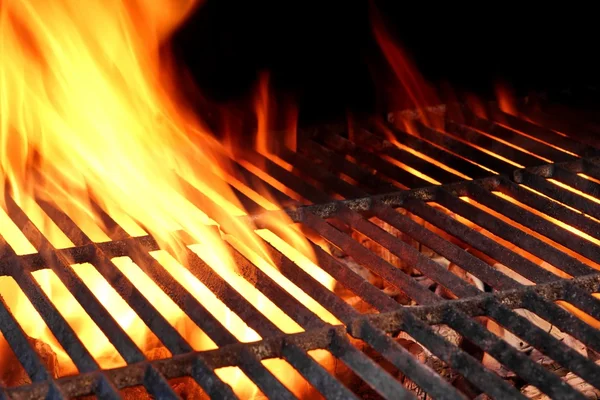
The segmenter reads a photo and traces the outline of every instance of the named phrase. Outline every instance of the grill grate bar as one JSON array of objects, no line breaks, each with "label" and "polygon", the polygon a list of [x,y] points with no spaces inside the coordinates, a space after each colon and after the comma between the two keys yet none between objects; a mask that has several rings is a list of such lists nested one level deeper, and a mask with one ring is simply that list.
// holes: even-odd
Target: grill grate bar
[{"label": "grill grate bar", "polygon": [[237,397],[230,386],[218,378],[214,371],[214,368],[210,367],[208,363],[204,361],[202,357],[196,357],[191,364],[191,370],[189,375],[194,379],[211,398],[218,397],[229,400],[235,400]]},{"label": "grill grate bar", "polygon": [[[480,389],[494,397],[510,396],[512,398],[524,398],[517,390],[492,372],[484,368],[471,356],[448,342],[440,336],[434,333],[431,328],[408,312],[404,312],[402,309],[397,311],[399,318],[399,324],[398,329],[406,332],[417,341],[427,348],[434,354],[462,375]],[[355,325],[349,327],[350,333],[354,332]],[[465,322],[470,319],[465,318]]]},{"label": "grill grate bar", "polygon": [[309,380],[318,391],[329,399],[358,399],[358,397],[340,382],[329,374],[326,370],[313,359],[302,351],[299,347],[292,345],[284,345],[282,352],[288,360],[296,360],[292,365],[305,377]]},{"label": "grill grate bar", "polygon": [[583,378],[590,383],[597,387],[600,385],[600,367],[590,360],[530,322],[525,318],[499,305],[491,300],[486,308],[486,314],[500,324],[546,355]]},{"label": "grill grate bar", "polygon": [[367,164],[381,173],[408,187],[418,187],[429,186],[431,183],[385,160],[374,154],[364,150],[348,140],[338,135],[329,135],[324,138],[325,142],[329,147],[338,152],[347,154],[353,157],[360,162]]},{"label": "grill grate bar", "polygon": [[574,172],[569,171],[565,168],[559,165],[555,165],[553,169],[552,178],[564,183],[571,187],[591,196],[596,197],[600,197],[600,185],[592,181],[583,178],[579,176]]},{"label": "grill grate bar", "polygon": [[359,327],[352,331],[354,335],[368,343],[401,371],[411,371],[410,378],[428,393],[435,398],[463,399],[462,395],[458,393],[456,389],[432,370],[415,359],[410,352],[393,340],[387,335],[373,326],[367,319],[360,319]]},{"label": "grill grate bar", "polygon": [[[598,250],[600,250],[596,245],[576,235],[571,234],[566,230],[539,216],[475,186],[472,186],[469,191],[469,197],[518,223],[531,229],[578,253],[595,261],[600,261]],[[539,253],[546,252],[546,258],[540,257],[564,271],[573,276],[585,275],[594,272],[593,268],[574,258],[537,239],[531,240],[531,245],[521,240],[524,235],[514,236],[513,240],[525,249],[539,247]],[[507,237],[510,229],[505,228]]]},{"label": "grill grate bar", "polygon": [[[36,309],[52,333],[63,346],[63,347],[80,372],[88,372],[97,370],[99,366],[79,339],[74,331],[68,324],[35,281],[26,265],[18,263],[14,268],[11,275]],[[13,250],[8,247],[2,238],[0,241],[0,246],[6,247],[7,251],[10,251],[10,257],[15,257]]]},{"label": "grill grate bar", "polygon": [[50,376],[44,367],[39,357],[30,344],[25,333],[9,311],[2,297],[0,297],[0,330],[30,378],[34,383],[42,381],[49,380]]},{"label": "grill grate bar", "polygon": [[[372,239],[386,248],[405,262],[413,266],[424,274],[431,277],[451,291],[459,297],[465,297],[474,296],[480,293],[478,289],[462,280],[429,258],[422,255],[418,250],[399,240],[384,230],[366,220],[359,214],[346,209],[341,209],[338,215],[353,228]],[[353,257],[358,260],[363,259],[363,263],[367,265],[374,265],[374,254],[370,252],[356,243]],[[425,300],[429,302],[433,298]],[[406,279],[410,279],[407,275]]]},{"label": "grill grate bar", "polygon": [[[297,153],[295,153],[285,148],[279,150],[278,154],[282,159],[298,168],[302,169],[303,173],[320,182],[335,192],[347,198],[363,197],[369,195],[366,191],[339,178],[325,169],[317,167],[311,159]],[[359,170],[358,166],[349,162],[343,157],[335,153],[331,157],[336,157],[348,164],[354,166],[353,170]],[[376,184],[381,186],[386,185],[375,177],[370,176],[371,184]]]},{"label": "grill grate bar", "polygon": [[487,255],[500,262],[531,281],[538,283],[550,282],[558,278],[553,274],[525,258],[505,248],[496,242],[471,228],[453,219],[439,211],[418,200],[409,199],[404,203],[404,207],[411,212],[450,234],[461,239],[461,240]]},{"label": "grill grate bar", "polygon": [[[101,399],[114,400],[118,400],[122,399],[122,398],[117,388],[110,381],[105,374],[99,374],[96,380],[96,385],[94,389],[94,393]],[[57,385],[52,385],[49,390],[51,392],[58,391]]]},{"label": "grill grate bar", "polygon": [[495,269],[476,257],[450,242],[446,241],[439,236],[418,224],[411,219],[393,210],[392,208],[379,205],[375,205],[374,212],[376,216],[393,226],[397,229],[405,233],[455,264],[460,266],[467,271],[473,274],[492,287],[501,290],[519,288],[521,285],[511,278]]},{"label": "grill grate bar", "polygon": [[[441,146],[437,142],[433,141],[428,142],[419,137],[406,133],[390,124],[383,126],[384,131],[388,132],[400,143],[408,147],[418,151],[430,157],[439,161],[445,165],[451,166],[458,171],[474,179],[484,178],[490,176],[490,172],[476,163],[469,161],[450,152],[452,149]],[[372,127],[371,129],[374,133],[382,129],[379,127]],[[424,127],[421,129],[430,129]]]},{"label": "grill grate bar", "polygon": [[[566,272],[574,276],[583,275],[592,270],[584,264],[540,240],[485,212],[476,207],[453,196],[441,188],[438,198],[438,202],[452,211],[468,219],[499,237],[512,243],[518,244],[519,247],[544,260]],[[469,188],[470,196],[477,201],[481,200],[482,205],[488,199],[484,197],[487,193],[473,186]],[[499,203],[501,199],[489,199],[489,205],[493,202]],[[526,225],[527,222],[517,217],[516,221]],[[527,217],[535,217],[531,213]]]},{"label": "grill grate bar", "polygon": [[[420,136],[424,139],[449,150],[466,158],[471,161],[489,168],[498,173],[509,175],[516,167],[507,162],[466,144],[448,135],[425,126],[419,122],[415,122],[415,126]],[[485,175],[489,177],[489,172]]]},{"label": "grill grate bar", "polygon": [[397,308],[397,303],[391,298],[359,275],[328,254],[317,245],[312,245],[317,259],[321,268],[328,273],[339,282],[343,282],[344,286],[363,299],[368,303],[372,305],[381,311],[389,311]]},{"label": "grill grate bar", "polygon": [[458,124],[452,121],[445,120],[444,131],[469,143],[476,143],[478,146],[526,167],[538,165],[545,162],[539,158],[514,148],[483,134],[468,126]]},{"label": "grill grate bar", "polygon": [[[284,147],[278,150],[277,154],[289,163],[296,166],[294,159],[299,158],[302,160],[319,160],[319,165],[332,172],[347,175],[359,183],[367,190],[371,193],[387,193],[399,190],[399,187],[381,178],[378,172],[374,174],[358,165],[351,162],[341,155],[329,149],[322,146],[317,142],[310,140],[302,143],[299,147],[299,152],[293,152]],[[315,169],[315,162],[311,161],[312,168],[307,168],[301,165],[298,165],[304,172],[309,173]],[[357,190],[361,190],[359,187],[353,187]]]},{"label": "grill grate bar", "polygon": [[[365,129],[360,128],[353,131],[352,142],[345,140],[340,140],[339,136],[334,139],[339,142],[343,142],[345,148],[351,151],[357,151],[364,147],[377,156],[385,155],[403,163],[440,182],[450,183],[463,179],[445,169],[416,156],[409,152],[371,133]],[[411,185],[406,185],[410,187],[418,187]],[[430,184],[427,181],[426,185]]]},{"label": "grill grate bar", "polygon": [[556,376],[538,364],[533,361],[526,355],[520,352],[493,334],[476,322],[470,319],[451,307],[446,307],[446,314],[445,323],[466,337],[497,360],[538,388],[549,395],[557,398],[566,399],[584,399],[586,398],[562,380],[556,379]]},{"label": "grill grate bar", "polygon": [[345,250],[347,254],[361,264],[366,266],[387,281],[403,291],[409,296],[421,304],[435,301],[436,296],[430,291],[392,265],[368,251],[361,245],[356,242],[349,236],[337,230],[332,226],[315,215],[310,213],[305,213],[304,224],[317,232],[326,239],[335,245]]},{"label": "grill grate bar", "polygon": [[34,245],[47,261],[46,262],[75,298],[87,312],[96,325],[100,328],[122,357],[129,363],[138,362],[144,360],[144,356],[131,339],[74,271],[67,260],[56,253],[55,249],[20,208],[16,204],[10,197],[6,201],[8,211],[13,221],[24,233],[27,239]]},{"label": "grill grate bar", "polygon": [[340,359],[347,365],[360,377],[379,393],[386,398],[411,399],[416,399],[413,393],[410,392],[388,373],[382,370],[378,365],[349,343],[345,337],[339,336],[334,336],[332,341],[331,352]]},{"label": "grill grate bar", "polygon": [[576,137],[566,138],[549,129],[524,119],[521,119],[509,114],[505,113],[495,106],[491,106],[489,110],[492,119],[521,132],[528,133],[546,142],[576,154],[587,157],[597,154],[598,150],[588,145],[578,141]]},{"label": "grill grate bar", "polygon": [[506,179],[501,179],[501,183],[498,187],[497,190],[545,214],[569,225],[593,237],[600,238],[600,224],[594,220],[561,204],[555,202],[522,188],[518,185]]},{"label": "grill grate bar", "polygon": [[[561,115],[557,115],[553,112],[549,113],[548,112],[533,108],[519,107],[519,111],[528,118],[532,120],[538,125],[542,125],[548,128],[566,135],[571,139],[581,142],[597,150],[599,143],[596,138],[593,127],[581,121],[579,117]],[[561,114],[570,113],[565,108],[560,109]],[[597,155],[596,151],[593,155]]]},{"label": "grill grate bar", "polygon": [[600,218],[600,211],[597,204],[590,200],[569,191],[561,188],[551,183],[542,177],[526,171],[524,171],[517,174],[517,183],[521,183],[559,202],[567,205],[596,218]]},{"label": "grill grate bar", "polygon": [[181,399],[173,390],[169,384],[165,379],[152,365],[148,365],[144,374],[144,385],[148,390],[151,395],[158,399]]},{"label": "grill grate bar", "polygon": [[[562,162],[573,161],[578,158],[574,156],[518,133],[513,130],[501,125],[496,122],[490,121],[476,116],[470,112],[463,109],[463,116],[466,121],[466,125],[476,130],[484,132],[529,151],[533,153],[555,162]],[[484,147],[483,143],[478,143]],[[548,137],[548,135],[543,136]]]},{"label": "grill grate bar", "polygon": [[[600,332],[586,324],[581,320],[553,303],[544,302],[540,297],[533,294],[525,296],[523,307],[530,310],[563,331],[568,333],[588,346],[593,349],[597,349],[600,342]],[[575,293],[581,293],[581,288],[572,285],[567,289]],[[568,297],[568,295],[560,297]]]}]

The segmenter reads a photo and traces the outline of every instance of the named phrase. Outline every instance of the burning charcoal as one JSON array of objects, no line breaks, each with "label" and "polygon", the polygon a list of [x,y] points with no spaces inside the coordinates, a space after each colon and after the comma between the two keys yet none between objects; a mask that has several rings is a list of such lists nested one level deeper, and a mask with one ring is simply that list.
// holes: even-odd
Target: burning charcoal
[{"label": "burning charcoal", "polygon": [[377,311],[375,308],[358,296],[352,296],[345,299],[346,304],[347,303],[359,312],[364,314],[369,313],[374,313]]},{"label": "burning charcoal", "polygon": [[[498,375],[504,378],[514,377],[515,375],[513,372],[507,369],[499,362],[494,358],[487,353],[484,353],[483,357],[481,362],[485,367],[494,372]],[[490,319],[486,318],[484,322],[488,330],[492,333],[499,337],[506,339],[507,334],[510,334],[510,332],[508,332],[494,321]],[[517,339],[513,334],[511,338],[516,338],[518,343],[522,345],[525,344]],[[512,344],[509,340],[508,342],[519,349],[519,347],[515,346],[515,342],[514,339]]]},{"label": "burning charcoal", "polygon": [[[11,387],[26,384],[31,382],[26,372],[12,351],[10,352],[6,351],[4,355],[3,364],[6,366],[0,378],[1,382],[6,386]],[[34,350],[40,358],[44,366],[54,379],[59,377],[59,365],[56,353],[52,349],[48,344],[40,340],[29,337],[28,340]]]},{"label": "burning charcoal", "polygon": [[177,395],[178,394],[182,399],[191,400],[206,400],[210,398],[195,382],[191,377],[183,377],[170,380],[169,383]]},{"label": "burning charcoal", "polygon": [[[588,399],[595,400],[600,399],[600,391],[582,379],[571,372],[568,372],[562,379],[581,393],[584,397]],[[546,400],[551,398],[543,393],[541,393],[539,389],[531,385],[526,385],[521,389],[521,393],[522,393],[528,398],[538,400]]]},{"label": "burning charcoal", "polygon": [[[371,272],[371,271],[359,264],[349,257],[337,258],[341,262],[354,272],[359,275],[372,284],[380,289],[382,286],[382,279]],[[343,298],[354,295],[353,294],[340,285],[336,285],[335,292],[338,295]]]},{"label": "burning charcoal", "polygon": [[391,297],[400,304],[405,305],[409,305],[412,301],[409,296],[405,294],[405,293],[393,286],[389,285],[385,287],[384,286],[383,292],[387,295]]},{"label": "burning charcoal", "polygon": [[[452,382],[457,376],[447,365],[427,351],[425,348],[412,341],[407,341],[408,342],[404,347],[417,357],[420,362],[430,367],[443,378],[450,382]],[[402,380],[403,385],[409,390],[415,394],[418,399],[428,400],[433,399],[425,392],[413,381],[409,378],[403,375]]]},{"label": "burning charcoal", "polygon": [[[352,235],[354,239],[362,244],[367,248],[380,257],[391,264],[409,274],[412,274],[412,268],[393,254],[386,248],[367,239],[367,237],[358,232],[354,231]],[[370,222],[376,225],[393,236],[399,239],[415,248],[419,248],[419,243],[407,235],[385,222],[375,217],[370,219]],[[405,213],[402,209],[401,211]]]},{"label": "burning charcoal", "polygon": [[[403,341],[409,345],[405,346],[418,360],[431,368],[437,373],[449,382],[453,382],[457,378],[458,374],[454,371],[445,363],[427,349],[419,344],[409,335],[402,331],[397,338],[398,341]],[[454,346],[460,347],[463,339],[461,335],[447,325],[434,325],[430,327],[439,335]],[[431,399],[431,397],[421,390],[413,381],[404,376],[403,385],[415,393],[419,399]]]},{"label": "burning charcoal", "polygon": [[171,354],[167,349],[167,348],[163,346],[159,346],[145,352],[145,355],[148,360],[153,361],[161,359],[170,358]]},{"label": "burning charcoal", "polygon": [[[450,263],[448,266],[448,270],[463,280],[472,285],[477,287],[479,290],[484,291],[485,287],[483,282],[480,279],[464,270],[456,264]],[[442,297],[449,299],[456,299],[457,297],[452,293],[448,290],[440,285],[436,293]]]}]

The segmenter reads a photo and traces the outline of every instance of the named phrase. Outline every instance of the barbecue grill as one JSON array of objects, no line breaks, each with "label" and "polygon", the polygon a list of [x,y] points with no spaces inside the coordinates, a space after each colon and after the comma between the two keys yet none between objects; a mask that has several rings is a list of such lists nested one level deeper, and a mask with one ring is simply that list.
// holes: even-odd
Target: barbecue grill
[{"label": "barbecue grill", "polygon": [[[425,394],[435,398],[493,397],[526,398],[513,382],[519,379],[551,397],[565,399],[586,398],[581,390],[490,330],[476,318],[486,316],[524,342],[594,388],[600,389],[600,367],[589,354],[600,351],[600,335],[593,322],[600,319],[600,301],[592,295],[600,291],[600,252],[595,241],[600,236],[600,182],[600,151],[594,146],[593,135],[574,135],[581,130],[593,130],[595,125],[539,111],[522,110],[530,118],[516,117],[491,106],[487,119],[463,110],[459,123],[450,120],[446,106],[429,110],[445,119],[444,131],[413,120],[414,131],[407,133],[395,123],[407,113],[392,113],[385,124],[364,123],[348,132],[345,127],[329,126],[300,135],[297,152],[283,147],[276,150],[279,157],[294,167],[289,170],[256,153],[249,154],[245,162],[253,164],[302,198],[300,203],[268,182],[262,182],[273,197],[284,203],[292,220],[328,242],[335,252],[313,245],[320,267],[369,307],[364,313],[328,289],[271,245],[266,244],[281,273],[344,324],[332,326],[321,319],[233,248],[240,274],[304,329],[300,334],[286,334],[191,251],[186,268],[262,338],[259,342],[242,343],[148,253],[160,248],[151,236],[130,237],[111,217],[101,211],[111,242],[94,243],[64,212],[40,200],[39,205],[76,246],[57,250],[8,195],[6,199],[7,214],[38,252],[19,256],[3,239],[1,244],[0,273],[15,280],[79,370],[78,375],[56,378],[49,372],[6,304],[0,301],[0,329],[32,383],[0,389],[0,397],[17,399],[66,398],[94,395],[98,398],[121,398],[123,389],[141,385],[156,399],[180,398],[171,381],[190,376],[206,395],[217,398],[237,398],[232,388],[217,376],[215,369],[237,365],[267,398],[295,398],[291,391],[260,362],[272,358],[283,358],[315,389],[328,399],[356,398],[362,396],[309,355],[309,350],[326,349],[368,387],[374,397],[411,398]],[[51,268],[128,364],[121,368],[103,370],[32,276],[33,271]],[[171,353],[172,357],[149,361],[76,273],[72,264],[91,263],[129,305]],[[196,352],[111,260],[123,256],[129,257],[218,345],[218,349]],[[401,331],[466,382],[462,387],[447,379],[395,339]],[[483,363],[476,353],[440,334],[439,326],[449,327],[474,347],[494,358],[513,376],[512,381]],[[372,284],[335,254],[340,253],[382,279],[409,299],[402,303]],[[585,345],[589,353],[583,354],[516,311],[527,310]],[[284,211],[267,211],[240,192],[235,192],[251,213],[242,219],[273,230],[270,215]],[[355,238],[358,233],[421,273],[421,279],[412,276]],[[474,286],[423,252],[423,247],[454,264],[483,284]],[[445,290],[445,298],[422,283],[427,279]],[[371,355],[377,354],[400,373],[391,372]],[[411,390],[397,378],[400,374],[420,389]],[[566,303],[580,311],[576,315],[564,309]],[[369,346],[371,353],[355,345],[359,342]],[[376,219],[396,230],[383,229]]]}]

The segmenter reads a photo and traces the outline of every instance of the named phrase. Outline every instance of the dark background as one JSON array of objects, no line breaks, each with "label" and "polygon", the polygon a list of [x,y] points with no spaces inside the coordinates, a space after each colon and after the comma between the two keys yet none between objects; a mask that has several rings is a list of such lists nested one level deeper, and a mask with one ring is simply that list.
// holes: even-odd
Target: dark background
[{"label": "dark background", "polygon": [[373,77],[385,77],[385,63],[373,37],[370,22],[370,7],[375,5],[390,31],[415,62],[419,71],[433,84],[450,86],[458,91],[469,91],[485,98],[492,97],[495,82],[506,82],[521,96],[533,91],[584,88],[599,84],[597,17],[591,6],[563,5],[554,7],[523,3],[512,5],[508,3],[438,4],[431,2],[408,3],[401,1],[245,1],[207,0],[177,33],[173,42],[176,55],[190,70],[203,95],[211,102],[226,104],[247,98],[254,88],[258,72],[265,69],[271,71],[271,81],[278,92],[293,96],[299,104],[301,119],[310,122],[326,120],[338,117],[349,110],[356,113],[368,113],[382,107],[380,99],[382,87],[375,87]]}]

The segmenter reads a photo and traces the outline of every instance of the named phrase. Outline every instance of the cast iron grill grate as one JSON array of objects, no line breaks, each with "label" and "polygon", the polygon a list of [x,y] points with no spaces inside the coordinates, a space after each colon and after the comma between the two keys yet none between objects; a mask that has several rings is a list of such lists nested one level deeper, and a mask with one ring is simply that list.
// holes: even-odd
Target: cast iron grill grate
[{"label": "cast iron grill grate", "polygon": [[[294,167],[291,171],[255,153],[246,159],[291,190],[304,202],[287,212],[292,218],[413,301],[405,306],[319,246],[313,245],[320,267],[371,308],[365,314],[322,285],[269,243],[265,244],[282,274],[344,323],[335,327],[325,322],[234,249],[240,274],[304,329],[302,333],[287,335],[190,250],[188,270],[262,338],[259,342],[242,343],[148,253],[159,248],[151,236],[131,237],[109,215],[103,214],[111,242],[94,243],[65,213],[40,200],[41,208],[76,246],[57,250],[9,196],[6,200],[7,214],[38,252],[20,256],[1,239],[0,275],[13,277],[78,369],[79,375],[56,378],[46,369],[14,314],[0,301],[0,329],[32,383],[0,389],[3,399],[68,398],[92,394],[100,398],[121,398],[120,390],[141,384],[154,398],[179,398],[169,381],[184,376],[192,377],[207,395],[217,398],[236,398],[234,391],[215,374],[217,368],[237,365],[268,398],[295,398],[291,391],[260,362],[270,358],[283,358],[326,398],[355,398],[359,395],[308,355],[309,350],[325,349],[383,398],[413,398],[417,395],[356,346],[354,339],[362,341],[433,398],[465,398],[465,394],[394,339],[402,331],[463,378],[477,392],[496,398],[525,398],[520,390],[466,349],[453,344],[435,328],[445,324],[519,378],[555,399],[586,398],[577,389],[478,322],[476,318],[485,316],[600,391],[600,366],[515,310],[528,310],[583,344],[592,352],[600,352],[600,334],[591,321],[600,319],[600,301],[591,294],[600,292],[600,273],[592,266],[600,263],[600,252],[595,241],[600,235],[600,185],[600,158],[588,139],[577,140],[548,128],[495,110],[488,120],[468,114],[462,123],[445,121],[444,133],[417,123],[413,135],[388,125],[388,136],[382,134],[380,127],[366,126],[347,135],[332,128],[302,139],[296,152],[278,148],[278,156]],[[51,268],[127,363],[125,367],[104,371],[32,276],[33,271]],[[174,356],[150,362],[75,272],[72,263],[91,263]],[[220,348],[197,353],[113,262],[112,258],[129,256]],[[370,239],[449,293],[455,299],[447,299],[355,239],[354,232]],[[259,228],[273,228],[269,213],[238,191],[241,202],[255,213],[250,217]],[[472,285],[424,253],[422,245],[479,280],[483,285]],[[377,218],[419,244],[415,247],[372,221]],[[287,204],[295,202],[288,195],[263,181],[273,197]],[[581,319],[558,304],[568,303],[591,318]],[[247,169],[242,172],[251,180],[261,180]]]}]

